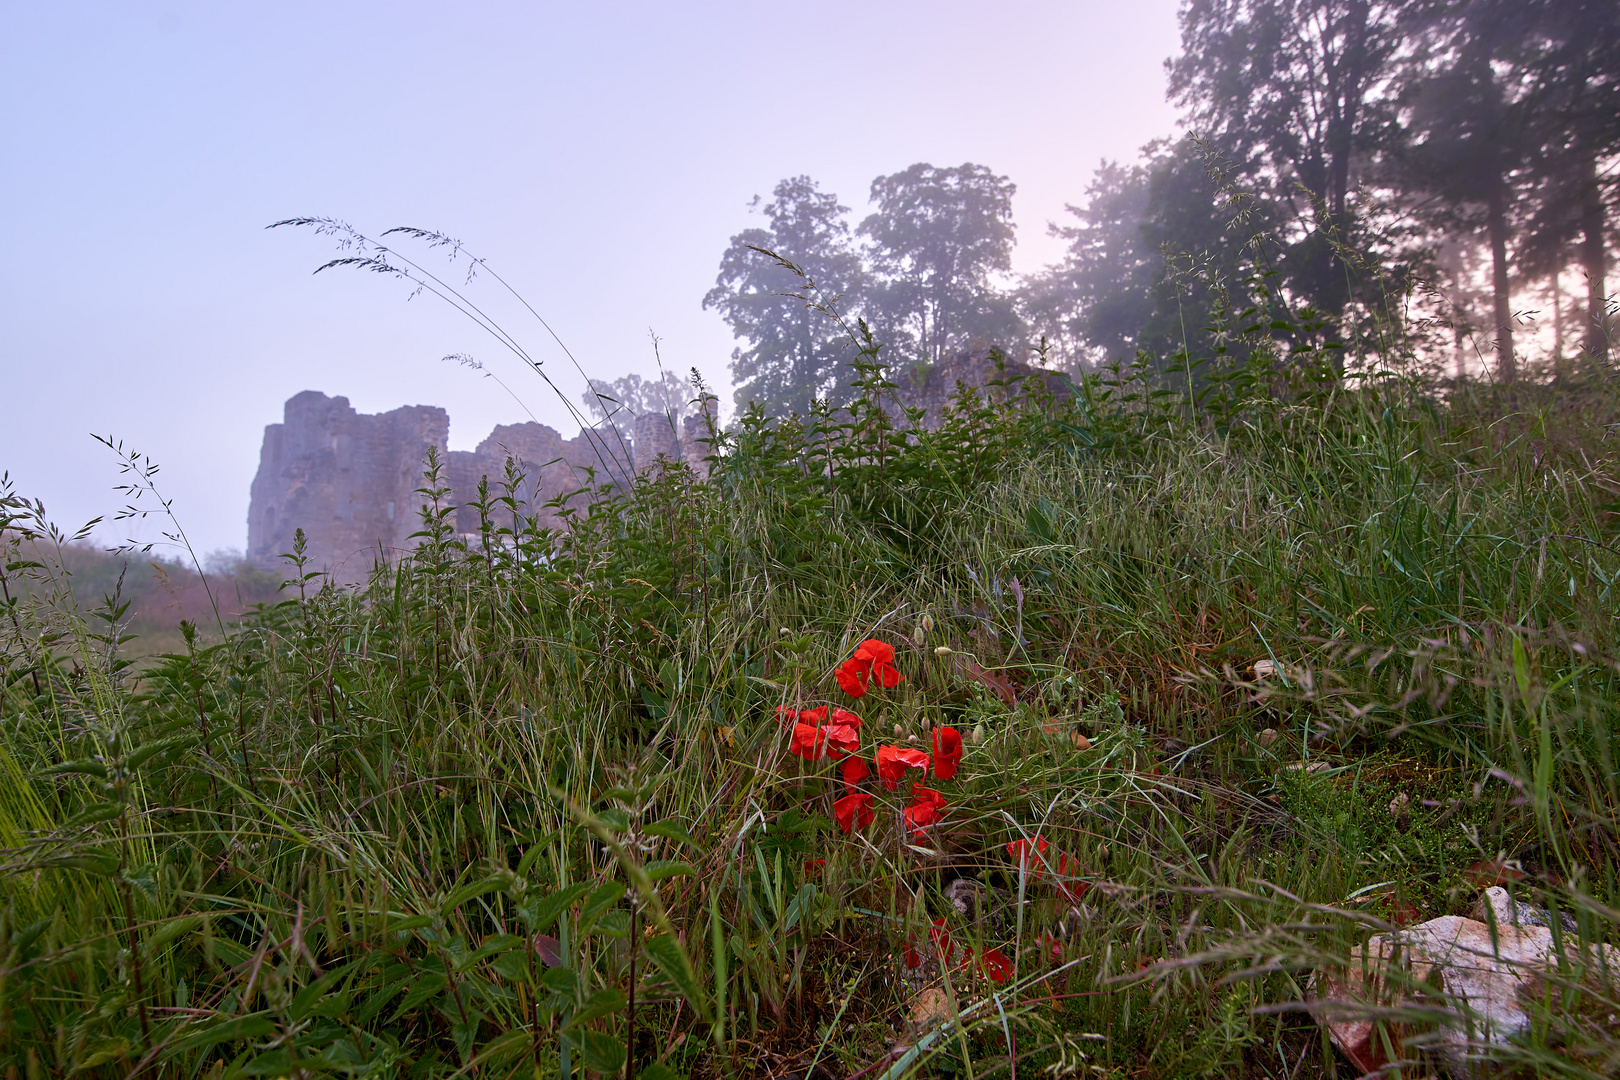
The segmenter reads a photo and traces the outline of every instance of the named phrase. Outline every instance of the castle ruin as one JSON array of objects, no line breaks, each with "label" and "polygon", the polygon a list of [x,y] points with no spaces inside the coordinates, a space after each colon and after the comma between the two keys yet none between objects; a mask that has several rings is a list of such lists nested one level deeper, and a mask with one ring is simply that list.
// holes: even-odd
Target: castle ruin
[{"label": "castle ruin", "polygon": [[[406,406],[378,414],[358,414],[345,397],[306,390],[285,402],[283,422],[265,427],[259,468],[250,492],[247,560],[265,570],[281,567],[298,528],[304,529],[309,568],[329,572],[338,583],[364,582],[379,557],[391,561],[414,546],[412,535],[421,529],[423,469],[429,448],[436,449],[443,466],[440,485],[448,489],[455,533],[470,537],[478,534],[477,488],[488,477],[491,497],[500,497],[507,460],[513,459],[525,477],[515,492],[522,517],[534,517],[542,527],[561,527],[553,501],[596,484],[623,479],[626,467],[643,472],[661,457],[685,461],[706,473],[708,418],[689,414],[682,423],[656,412],[637,416],[626,440],[610,427],[566,439],[549,426],[535,422],[499,426],[472,451],[448,451],[448,412],[437,406]],[[923,409],[923,425],[935,428],[959,384],[979,388],[999,376],[1039,376],[1056,395],[1069,393],[1063,377],[1008,360],[999,370],[989,349],[959,353],[940,365],[896,375],[900,405]]]}]

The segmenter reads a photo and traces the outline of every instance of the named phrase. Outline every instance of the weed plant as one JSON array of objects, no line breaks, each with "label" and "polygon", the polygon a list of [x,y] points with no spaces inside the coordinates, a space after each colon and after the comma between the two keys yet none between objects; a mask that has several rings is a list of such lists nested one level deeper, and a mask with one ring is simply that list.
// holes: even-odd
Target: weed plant
[{"label": "weed plant", "polygon": [[[416,549],[347,590],[288,552],[289,589],[213,642],[184,625],[186,648],[129,669],[116,596],[99,612],[72,604],[38,509],[5,492],[0,771],[0,1061],[12,1076],[964,1076],[1350,1076],[1308,1014],[1313,971],[1346,966],[1370,933],[1471,907],[1481,883],[1499,881],[1574,918],[1524,1038],[1475,1050],[1522,1072],[1613,1076],[1620,1051],[1616,976],[1592,946],[1620,943],[1616,543],[1615,392],[1609,373],[1517,391],[1423,386],[1387,364],[1350,377],[1318,347],[1279,357],[1253,311],[1232,315],[1243,361],[1210,358],[1201,382],[1165,391],[1142,363],[1056,385],[1011,376],[960,396],[934,429],[895,406],[877,348],[866,340],[853,407],[777,421],[754,411],[712,437],[707,478],[672,462],[568,507],[560,532],[523,519],[517,467],[480,491],[478,537],[456,537],[439,461],[426,462]],[[858,758],[884,745],[933,755],[931,774],[850,780],[814,737],[820,706],[858,713]],[[1424,1074],[1424,1042],[1452,1008],[1429,991],[1375,1014],[1409,1076]],[[868,640],[889,645],[898,680],[852,697],[838,674]],[[904,803],[924,781],[945,800],[942,820],[913,827]],[[939,769],[946,728],[963,740],[959,773]],[[846,815],[834,803],[870,795],[871,822]]]}]

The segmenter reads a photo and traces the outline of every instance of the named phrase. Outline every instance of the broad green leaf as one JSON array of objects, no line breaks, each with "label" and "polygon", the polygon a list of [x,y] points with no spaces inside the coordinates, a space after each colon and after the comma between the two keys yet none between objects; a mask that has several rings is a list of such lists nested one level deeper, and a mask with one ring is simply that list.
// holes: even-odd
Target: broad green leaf
[{"label": "broad green leaf", "polygon": [[92,760],[87,759],[63,763],[48,768],[42,771],[42,775],[82,774],[104,779],[108,776],[105,764]]},{"label": "broad green leaf", "polygon": [[329,971],[299,991],[294,997],[289,1009],[289,1016],[295,1021],[302,1020],[336,983],[363,961],[357,959]]},{"label": "broad green leaf", "polygon": [[579,980],[577,974],[570,968],[560,967],[546,970],[540,977],[540,982],[548,989],[558,994],[570,996],[577,996],[579,988]]},{"label": "broad green leaf", "polygon": [[644,865],[644,871],[652,882],[657,882],[674,876],[689,876],[697,873],[696,869],[687,862],[673,860],[654,860]]},{"label": "broad green leaf", "polygon": [[608,988],[596,992],[580,1007],[563,1027],[563,1031],[569,1031],[599,1017],[619,1011],[626,1006],[626,996],[616,989]]},{"label": "broad green leaf", "polygon": [[591,928],[591,933],[617,938],[624,938],[629,934],[630,913],[622,909],[618,909],[607,912],[601,916]]},{"label": "broad green leaf", "polygon": [[274,1019],[265,1015],[250,1015],[211,1025],[183,1039],[174,1047],[178,1050],[189,1050],[207,1047],[220,1043],[262,1038],[277,1031]]},{"label": "broad green leaf", "polygon": [[699,847],[698,842],[680,823],[671,821],[655,822],[644,829],[648,835],[671,839],[688,846]]},{"label": "broad green leaf", "polygon": [[101,802],[75,814],[60,825],[63,830],[72,829],[113,819],[123,811],[123,804],[112,802]]},{"label": "broad green leaf", "polygon": [[245,1063],[233,1067],[227,1075],[254,1076],[286,1076],[292,1072],[292,1064],[290,1052],[285,1048],[276,1048],[257,1055]]},{"label": "broad green leaf", "polygon": [[444,975],[428,974],[418,978],[397,1007],[389,1022],[396,1020],[401,1016],[415,1008],[442,991],[447,985],[448,981]]},{"label": "broad green leaf", "polygon": [[441,913],[448,915],[463,903],[489,893],[503,890],[510,880],[510,875],[503,874],[490,877],[458,887],[446,896],[439,905]]},{"label": "broad green leaf", "polygon": [[530,921],[530,930],[536,932],[544,932],[552,926],[565,909],[591,890],[593,883],[583,882],[568,887],[538,901],[533,908],[533,915]]},{"label": "broad green leaf", "polygon": [[46,856],[28,863],[29,868],[34,869],[52,868],[81,870],[99,876],[106,877],[115,874],[119,867],[119,859],[114,855],[93,851],[83,851]]},{"label": "broad green leaf", "polygon": [[456,964],[457,970],[465,970],[487,958],[509,952],[523,944],[523,939],[511,934],[497,934],[488,939],[476,950],[462,958]]},{"label": "broad green leaf", "polygon": [[580,918],[582,924],[590,922],[594,917],[618,902],[626,892],[623,882],[608,882],[596,888],[587,900],[582,910]]},{"label": "broad green leaf", "polygon": [[707,1022],[709,1015],[708,1003],[692,967],[690,960],[680,942],[668,934],[659,934],[647,940],[644,946],[644,952],[665,975],[671,980],[702,1020]]},{"label": "broad green leaf", "polygon": [[604,1075],[615,1075],[622,1069],[625,1059],[625,1048],[622,1040],[601,1032],[587,1030],[581,1033],[581,1041],[584,1060],[587,1068]]},{"label": "broad green leaf", "polygon": [[[480,1048],[477,1055],[477,1061],[480,1065],[492,1070],[499,1070],[501,1066],[505,1065],[527,1055],[533,1044],[533,1036],[528,1030],[513,1030],[500,1035]],[[500,1075],[498,1071],[492,1075]]]},{"label": "broad green leaf", "polygon": [[203,917],[199,915],[172,919],[159,925],[143,942],[149,956],[156,954],[177,938],[200,929],[203,923]]},{"label": "broad green leaf", "polygon": [[137,769],[154,756],[174,749],[187,748],[200,742],[200,737],[194,734],[182,734],[147,742],[129,754],[126,759],[126,768]]}]

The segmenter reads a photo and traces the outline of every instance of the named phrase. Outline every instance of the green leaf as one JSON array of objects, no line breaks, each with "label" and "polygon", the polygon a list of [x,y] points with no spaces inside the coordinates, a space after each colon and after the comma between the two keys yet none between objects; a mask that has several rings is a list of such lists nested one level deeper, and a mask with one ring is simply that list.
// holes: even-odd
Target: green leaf
[{"label": "green leaf", "polygon": [[579,990],[579,980],[577,975],[572,969],[564,967],[548,969],[540,975],[540,982],[549,990],[558,994],[576,998]]},{"label": "green leaf", "polygon": [[672,982],[702,1019],[706,1021],[709,1013],[707,1000],[695,974],[689,958],[679,941],[668,934],[659,934],[647,940],[643,951]]},{"label": "green leaf", "polygon": [[673,840],[686,845],[694,847],[701,846],[680,823],[671,821],[655,822],[643,830],[649,835]]},{"label": "green leaf", "polygon": [[637,1070],[637,1077],[641,1080],[686,1080],[681,1075],[664,1063],[660,1062]]},{"label": "green leaf", "polygon": [[1530,672],[1528,655],[1521,638],[1515,634],[1512,640],[1512,657],[1515,676],[1521,695],[1528,697],[1530,689]]},{"label": "green leaf", "polygon": [[571,905],[592,888],[592,882],[582,882],[561,890],[537,902],[534,906],[529,929],[535,932],[544,932],[552,926],[565,909]]},{"label": "green leaf", "polygon": [[629,828],[630,824],[629,816],[622,810],[615,808],[608,808],[595,813],[598,820],[609,827],[617,831],[623,831]]},{"label": "green leaf", "polygon": [[276,1032],[276,1025],[273,1019],[266,1015],[251,1015],[213,1024],[181,1040],[175,1048],[182,1051],[203,1048],[221,1043],[262,1038]]},{"label": "green leaf", "polygon": [[325,996],[336,983],[362,961],[357,959],[325,973],[315,981],[306,986],[295,995],[289,1009],[289,1016],[295,1021],[302,1020]]},{"label": "green leaf", "polygon": [[502,978],[511,982],[521,982],[526,980],[528,976],[528,968],[526,959],[523,954],[515,952],[507,952],[494,958],[490,964],[491,969]]},{"label": "green leaf", "polygon": [[154,756],[174,749],[187,748],[199,742],[200,736],[188,733],[155,740],[146,743],[130,753],[126,759],[126,768],[137,769]]},{"label": "green leaf", "polygon": [[557,833],[553,831],[541,840],[530,847],[521,859],[516,871],[518,877],[525,877],[530,871],[535,863],[546,852],[557,837]]},{"label": "green leaf", "polygon": [[458,887],[446,896],[439,905],[441,913],[447,915],[463,903],[475,898],[504,889],[510,879],[509,875],[502,874],[490,877]]},{"label": "green leaf", "polygon": [[489,1070],[496,1070],[496,1076],[500,1067],[527,1055],[533,1044],[533,1035],[527,1030],[513,1030],[500,1035],[480,1048],[477,1058],[479,1064]]},{"label": "green leaf", "polygon": [[436,974],[427,974],[419,977],[398,1006],[390,1019],[390,1023],[423,1003],[443,990],[447,984],[447,977]]},{"label": "green leaf", "polygon": [[608,988],[594,993],[574,1014],[561,1030],[568,1031],[597,1018],[619,1011],[626,1006],[626,996],[616,989]]},{"label": "green leaf", "polygon": [[585,1031],[580,1034],[584,1061],[588,1069],[604,1075],[615,1075],[622,1069],[625,1059],[625,1047],[621,1040],[611,1035],[595,1031]]},{"label": "green leaf", "polygon": [[53,775],[76,774],[92,776],[103,779],[107,778],[107,768],[103,763],[87,759],[78,761],[66,762],[43,770],[42,775],[49,776]]},{"label": "green leaf", "polygon": [[146,938],[144,944],[148,956],[154,956],[171,942],[184,935],[200,929],[203,924],[203,916],[188,916],[169,920],[161,924]]},{"label": "green leaf", "polygon": [[86,851],[49,855],[28,864],[30,869],[43,868],[74,869],[85,871],[98,876],[110,876],[116,873],[119,867],[119,859],[115,855],[94,851]]},{"label": "green leaf", "polygon": [[630,913],[621,909],[610,911],[602,915],[591,929],[592,933],[609,937],[622,938],[628,937],[630,917]]},{"label": "green leaf", "polygon": [[64,830],[77,828],[117,818],[123,809],[123,804],[115,802],[100,802],[80,811],[61,823],[59,828]]},{"label": "green leaf", "polygon": [[267,1075],[282,1076],[290,1074],[292,1070],[290,1051],[285,1048],[276,1048],[257,1055],[245,1063],[232,1068],[228,1075],[255,1076],[263,1076]]},{"label": "green leaf", "polygon": [[618,902],[626,892],[623,882],[608,882],[596,888],[587,900],[581,912],[580,920],[582,924],[591,922],[594,917]]},{"label": "green leaf", "polygon": [[696,869],[688,863],[682,861],[668,860],[654,860],[646,864],[643,868],[649,879],[655,882],[676,876],[689,876],[697,873]]}]

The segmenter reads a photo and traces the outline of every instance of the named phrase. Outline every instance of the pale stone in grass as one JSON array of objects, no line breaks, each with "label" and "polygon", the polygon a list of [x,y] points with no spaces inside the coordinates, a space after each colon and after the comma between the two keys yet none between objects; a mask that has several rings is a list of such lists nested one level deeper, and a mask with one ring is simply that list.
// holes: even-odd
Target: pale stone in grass
[{"label": "pale stone in grass", "polygon": [[1405,793],[1399,793],[1388,804],[1388,813],[1390,817],[1398,819],[1406,813],[1410,804],[1410,797]]},{"label": "pale stone in grass", "polygon": [[1269,747],[1278,739],[1279,733],[1275,728],[1267,728],[1262,730],[1258,735],[1258,741],[1262,747]]},{"label": "pale stone in grass", "polygon": [[1257,680],[1263,680],[1273,676],[1277,673],[1277,666],[1274,661],[1267,659],[1255,661],[1253,668],[1254,675]]},{"label": "pale stone in grass", "polygon": [[[1363,1072],[1373,1072],[1387,1064],[1386,1037],[1398,1053],[1410,1058],[1416,1046],[1401,1047],[1399,1029],[1381,1033],[1369,1012],[1420,1006],[1448,1017],[1436,1033],[1422,1039],[1454,1079],[1487,1075],[1474,1057],[1491,1046],[1504,1046],[1529,1030],[1530,1020],[1521,1001],[1545,992],[1545,975],[1556,962],[1551,931],[1544,926],[1516,926],[1499,918],[1494,932],[1485,921],[1446,915],[1394,933],[1374,935],[1342,971],[1318,971],[1311,981],[1310,998],[1334,1042]],[[1602,957],[1588,944],[1583,961],[1577,941],[1565,938],[1565,954],[1597,976],[1603,964],[1620,967],[1620,950],[1606,945]],[[1500,897],[1481,897],[1494,908],[1512,900],[1502,889]],[[1425,986],[1437,991],[1425,1001],[1418,996]],[[1503,914],[1514,914],[1514,909],[1502,907]]]}]

